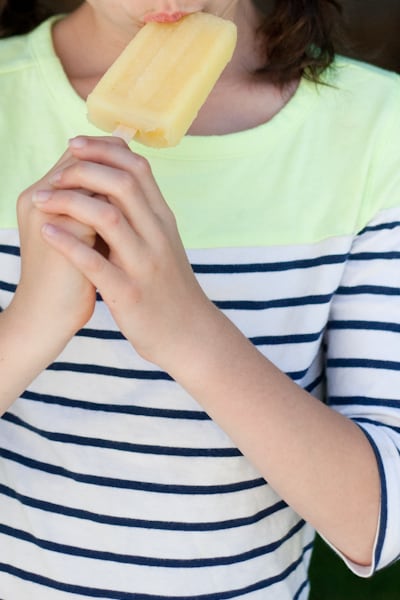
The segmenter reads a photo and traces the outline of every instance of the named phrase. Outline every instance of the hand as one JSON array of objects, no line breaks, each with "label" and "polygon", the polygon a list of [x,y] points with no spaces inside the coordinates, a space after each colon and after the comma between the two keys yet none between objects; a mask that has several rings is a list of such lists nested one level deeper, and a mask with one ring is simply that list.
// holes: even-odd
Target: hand
[{"label": "hand", "polygon": [[51,178],[58,169],[70,166],[76,161],[68,150],[53,168],[39,181],[23,192],[18,199],[17,209],[21,248],[21,278],[10,309],[14,314],[27,319],[36,325],[36,330],[41,332],[40,339],[46,339],[46,333],[56,341],[62,339],[65,344],[72,335],[85,324],[92,314],[95,303],[95,288],[71,263],[43,241],[41,230],[46,223],[61,227],[67,232],[88,245],[93,247],[95,240],[95,232],[88,226],[74,221],[66,216],[53,215],[49,217],[38,210],[32,201],[38,193],[48,193],[52,191]]},{"label": "hand", "polygon": [[[188,261],[178,233],[174,216],[162,196],[146,159],[132,153],[123,140],[111,137],[92,138],[80,137],[72,141],[70,150],[76,161],[71,164],[61,166],[51,194],[36,206],[49,215],[64,215],[95,230],[109,248],[106,257],[65,227],[62,221],[58,221],[56,228],[41,230],[44,239],[57,250],[99,290],[120,329],[143,357],[167,368],[172,353],[185,347],[190,338],[192,343],[202,315],[208,315],[216,310],[199,286]],[[89,190],[92,195],[82,194],[81,189]],[[99,201],[98,194],[109,202]]]}]

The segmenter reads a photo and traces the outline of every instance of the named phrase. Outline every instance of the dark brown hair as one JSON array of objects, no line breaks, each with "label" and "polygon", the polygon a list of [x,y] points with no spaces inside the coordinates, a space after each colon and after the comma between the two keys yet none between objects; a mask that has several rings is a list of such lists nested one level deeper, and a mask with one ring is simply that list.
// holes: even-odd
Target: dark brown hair
[{"label": "dark brown hair", "polygon": [[32,29],[51,13],[43,7],[35,0],[0,0],[0,37],[7,37],[16,34],[26,33]]},{"label": "dark brown hair", "polygon": [[[334,21],[334,12],[339,9],[338,0],[252,0],[255,6],[264,17],[259,31],[260,41],[265,46],[266,60],[265,66],[261,71],[277,84],[284,85],[300,75],[318,82],[323,71],[332,63],[334,56],[334,46],[332,40],[332,25]],[[62,2],[53,2],[49,0],[0,0],[0,36],[4,37],[28,32],[50,15],[74,8],[80,4],[80,0],[66,0]]]},{"label": "dark brown hair", "polygon": [[319,81],[321,73],[332,63],[335,53],[333,38],[334,25],[338,25],[337,17],[341,8],[338,0],[253,0],[254,5],[265,14],[265,18],[260,28],[260,40],[264,43],[267,60],[263,70],[273,82],[283,85],[302,75],[313,81]]}]

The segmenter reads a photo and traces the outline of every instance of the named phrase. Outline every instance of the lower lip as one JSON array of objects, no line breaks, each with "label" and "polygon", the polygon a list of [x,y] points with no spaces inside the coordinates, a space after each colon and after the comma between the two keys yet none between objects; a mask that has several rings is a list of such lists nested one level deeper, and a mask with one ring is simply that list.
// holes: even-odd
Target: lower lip
[{"label": "lower lip", "polygon": [[174,13],[157,13],[146,15],[143,20],[146,23],[152,22],[167,23],[173,23],[178,21],[188,14],[184,12],[176,12]]}]

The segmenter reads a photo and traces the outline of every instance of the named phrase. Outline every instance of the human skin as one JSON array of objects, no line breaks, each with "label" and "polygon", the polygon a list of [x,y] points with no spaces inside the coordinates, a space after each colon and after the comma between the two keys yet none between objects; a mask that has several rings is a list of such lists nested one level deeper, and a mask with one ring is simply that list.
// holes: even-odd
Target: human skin
[{"label": "human skin", "polygon": [[[355,563],[370,565],[379,512],[379,477],[373,450],[361,430],[352,422],[326,406],[301,389],[267,360],[206,297],[189,266],[174,217],[159,189],[146,160],[130,151],[124,141],[109,137],[72,139],[64,157],[47,176],[20,195],[19,206],[23,272],[14,300],[0,318],[0,358],[1,380],[0,401],[4,410],[60,350],[93,313],[95,288],[99,290],[122,332],[142,357],[160,366],[193,395],[288,504]],[[55,46],[73,86],[84,97],[148,14],[197,10],[220,13],[222,2],[141,0],[89,0],[55,29]],[[236,131],[271,119],[295,90],[296,82],[283,94],[267,82],[249,76],[249,65],[256,65],[261,58],[250,34],[255,25],[255,14],[250,2],[242,1],[232,16],[238,24],[239,42],[236,54],[192,129],[192,134]],[[33,341],[41,328],[46,333],[35,341],[36,358],[29,355],[21,371],[19,323],[27,324],[27,313],[35,317],[27,338]],[[69,41],[82,38],[86,60],[82,67],[79,53]],[[108,251],[99,252],[94,246],[94,232],[104,240]],[[97,49],[100,38],[105,51],[99,56]]]}]

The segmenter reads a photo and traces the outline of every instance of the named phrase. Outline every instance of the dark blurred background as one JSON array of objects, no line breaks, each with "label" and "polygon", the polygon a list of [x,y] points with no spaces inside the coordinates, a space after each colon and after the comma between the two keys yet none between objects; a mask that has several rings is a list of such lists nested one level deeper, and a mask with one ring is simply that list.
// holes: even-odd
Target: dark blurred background
[{"label": "dark blurred background", "polygon": [[[338,30],[342,30],[337,42],[337,50],[346,55],[366,61],[387,69],[400,72],[400,0],[342,0],[343,13],[338,22]],[[312,588],[309,600],[400,600],[400,562],[378,573],[370,579],[365,580],[356,577],[349,571],[320,538],[317,538],[310,569]],[[77,6],[81,0],[64,0],[57,3],[60,12]],[[43,0],[43,4],[55,4],[50,0]]]},{"label": "dark blurred background", "polygon": [[347,38],[345,45],[338,43],[338,50],[348,55],[371,62],[388,69],[400,72],[400,0],[342,0],[343,14],[341,25],[344,25],[344,32]]}]

